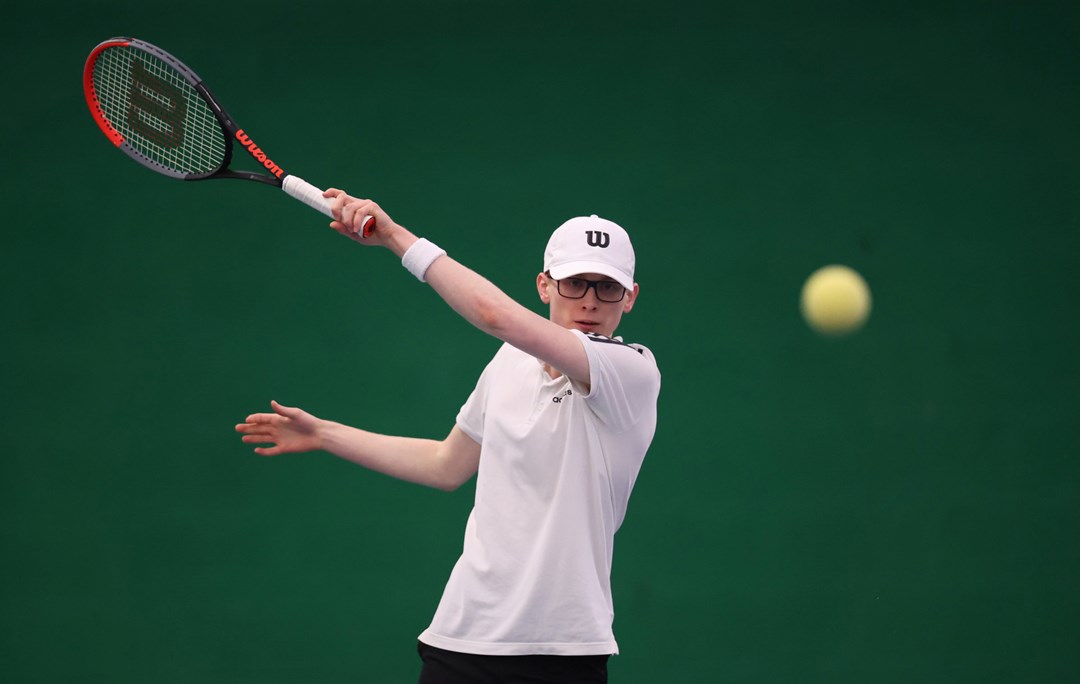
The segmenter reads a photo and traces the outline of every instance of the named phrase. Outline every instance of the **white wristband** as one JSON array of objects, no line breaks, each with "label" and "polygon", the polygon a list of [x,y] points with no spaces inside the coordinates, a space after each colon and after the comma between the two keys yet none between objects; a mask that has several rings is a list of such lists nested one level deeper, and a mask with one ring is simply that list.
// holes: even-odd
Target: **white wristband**
[{"label": "white wristband", "polygon": [[427,270],[436,259],[446,254],[446,251],[424,238],[420,238],[405,252],[402,258],[402,265],[414,275],[420,282],[425,282],[425,275]]}]

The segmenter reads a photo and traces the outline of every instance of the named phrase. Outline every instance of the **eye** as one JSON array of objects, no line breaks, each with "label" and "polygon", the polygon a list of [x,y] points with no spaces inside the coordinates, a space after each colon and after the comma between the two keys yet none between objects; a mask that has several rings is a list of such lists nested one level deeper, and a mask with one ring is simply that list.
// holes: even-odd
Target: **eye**
[{"label": "eye", "polygon": [[579,289],[587,286],[585,281],[581,279],[575,278],[570,278],[566,280],[570,287],[575,289]]},{"label": "eye", "polygon": [[617,293],[622,286],[613,281],[602,281],[596,286],[606,295],[612,295]]}]

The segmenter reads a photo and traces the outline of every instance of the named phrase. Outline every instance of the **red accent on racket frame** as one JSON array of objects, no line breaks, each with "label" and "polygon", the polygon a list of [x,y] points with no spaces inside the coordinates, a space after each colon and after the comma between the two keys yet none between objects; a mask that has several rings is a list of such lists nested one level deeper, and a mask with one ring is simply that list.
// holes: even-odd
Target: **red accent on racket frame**
[{"label": "red accent on racket frame", "polygon": [[269,171],[271,174],[280,179],[283,174],[283,170],[272,160],[265,153],[250,137],[243,129],[238,129],[234,136],[256,161]]},{"label": "red accent on racket frame", "polygon": [[106,49],[116,47],[125,47],[130,45],[130,41],[114,41],[104,43],[96,47],[88,57],[84,70],[83,84],[85,97],[89,108],[98,126],[114,145],[120,147],[125,141],[124,137],[109,124],[100,106],[93,83],[93,70],[98,56]]}]

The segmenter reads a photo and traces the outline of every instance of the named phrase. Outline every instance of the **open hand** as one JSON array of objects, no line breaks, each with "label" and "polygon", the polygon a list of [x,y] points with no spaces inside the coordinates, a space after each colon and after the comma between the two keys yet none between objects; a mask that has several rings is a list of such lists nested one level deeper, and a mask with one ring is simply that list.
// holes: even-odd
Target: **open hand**
[{"label": "open hand", "polygon": [[281,405],[275,401],[271,401],[272,413],[260,413],[249,415],[244,423],[235,425],[235,431],[243,434],[242,442],[254,444],[273,444],[269,447],[255,447],[255,453],[265,456],[276,456],[281,454],[313,451],[321,448],[321,440],[318,434],[319,419],[298,408],[288,407]]}]

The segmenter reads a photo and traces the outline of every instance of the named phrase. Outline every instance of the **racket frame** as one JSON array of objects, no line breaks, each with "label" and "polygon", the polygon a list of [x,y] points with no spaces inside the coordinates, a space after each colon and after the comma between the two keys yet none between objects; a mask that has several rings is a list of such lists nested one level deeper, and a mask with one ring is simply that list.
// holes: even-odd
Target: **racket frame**
[{"label": "racket frame", "polygon": [[[123,152],[146,168],[175,179],[193,181],[227,178],[254,181],[280,188],[290,195],[331,218],[330,201],[322,196],[322,190],[287,172],[267,155],[235,121],[220,102],[192,69],[166,51],[150,43],[130,37],[114,37],[99,43],[88,56],[84,69],[83,85],[86,102],[98,126],[110,141]],[[187,173],[175,170],[157,162],[143,154],[126,140],[123,134],[110,123],[98,98],[94,82],[94,67],[103,51],[113,48],[127,48],[142,51],[166,64],[184,78],[210,108],[224,135],[224,151],[222,160],[216,169],[201,173]],[[233,145],[238,142],[256,163],[267,169],[269,173],[229,169],[233,156]],[[374,228],[373,217],[365,217],[361,232],[363,238],[369,237]]]}]

